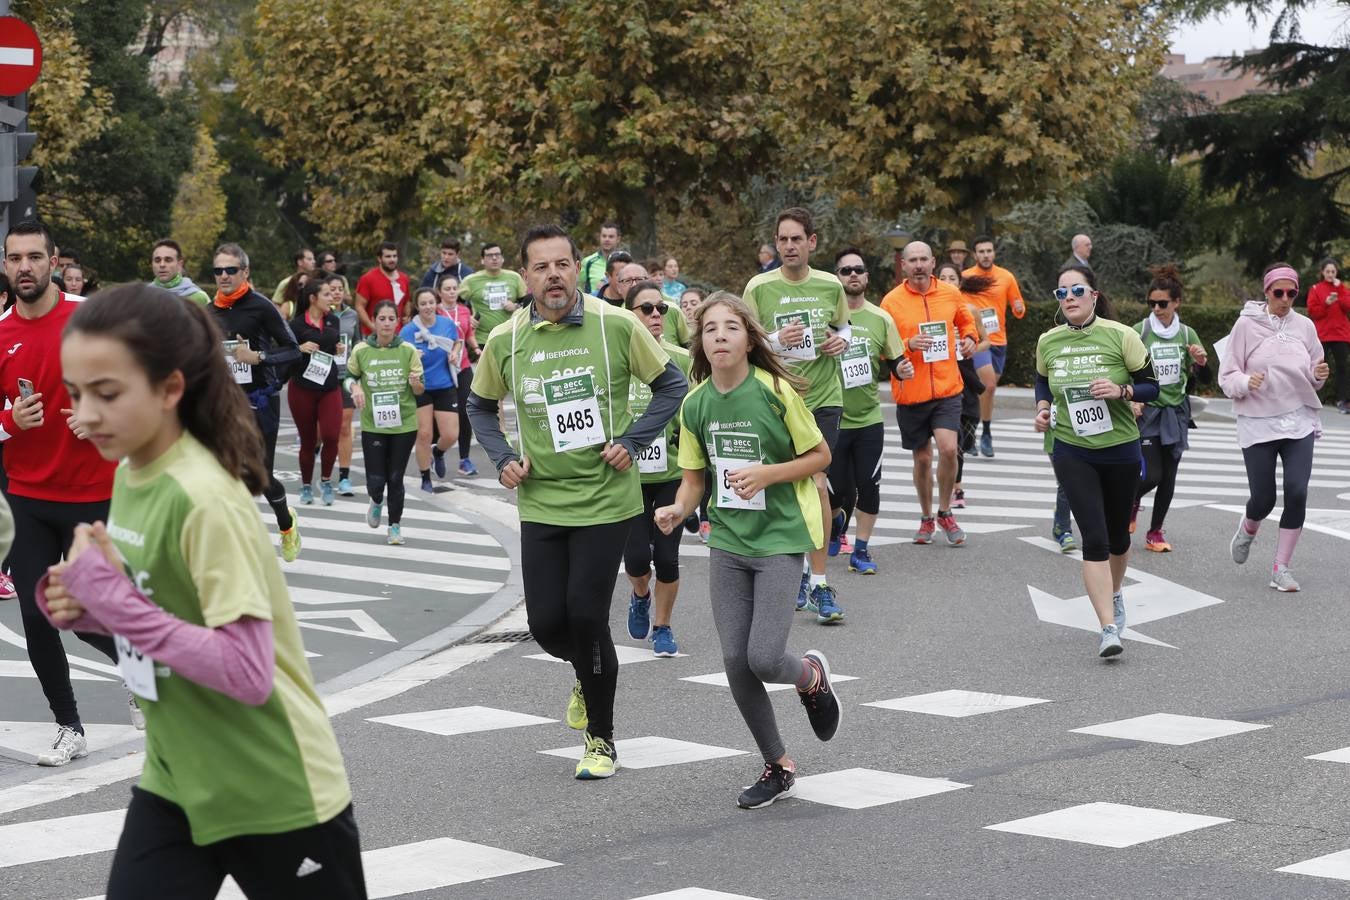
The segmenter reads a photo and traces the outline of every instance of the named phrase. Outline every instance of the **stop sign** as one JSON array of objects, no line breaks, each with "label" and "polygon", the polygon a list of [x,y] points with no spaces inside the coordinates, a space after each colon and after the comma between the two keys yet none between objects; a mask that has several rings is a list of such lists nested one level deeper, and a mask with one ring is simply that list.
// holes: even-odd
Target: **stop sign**
[{"label": "stop sign", "polygon": [[34,84],[40,73],[42,61],[42,48],[36,33],[28,23],[11,16],[0,17],[0,96],[13,96],[22,93]]}]

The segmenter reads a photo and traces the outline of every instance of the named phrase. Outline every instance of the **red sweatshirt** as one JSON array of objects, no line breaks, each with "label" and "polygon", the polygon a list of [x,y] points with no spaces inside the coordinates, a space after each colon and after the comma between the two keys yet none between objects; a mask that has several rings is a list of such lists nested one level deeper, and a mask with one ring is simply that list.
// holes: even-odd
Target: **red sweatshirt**
[{"label": "red sweatshirt", "polygon": [[[1312,286],[1308,294],[1308,315],[1315,325],[1319,340],[1324,343],[1339,342],[1350,342],[1350,318],[1346,318],[1350,311],[1350,285],[1344,282],[1338,287],[1323,280]],[[1337,294],[1337,300],[1331,303],[1326,302],[1331,294]]]},{"label": "red sweatshirt", "polygon": [[[80,301],[61,293],[54,308],[38,320],[20,317],[17,304],[0,317],[0,393],[6,402],[0,416],[0,439],[4,445],[4,465],[9,481],[9,491],[15,495],[38,500],[74,503],[107,501],[111,496],[115,462],[105,461],[93,445],[74,436],[60,410],[73,407],[62,379],[60,356],[62,331]],[[11,406],[19,400],[18,379],[31,380],[35,392],[43,394],[44,424],[24,432],[15,424]]]}]

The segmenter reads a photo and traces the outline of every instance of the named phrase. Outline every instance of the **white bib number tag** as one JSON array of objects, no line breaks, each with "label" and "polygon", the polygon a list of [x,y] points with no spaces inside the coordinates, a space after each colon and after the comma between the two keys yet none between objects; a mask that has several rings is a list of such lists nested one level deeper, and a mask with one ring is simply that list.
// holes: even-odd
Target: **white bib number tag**
[{"label": "white bib number tag", "polygon": [[345,370],[348,360],[348,348],[345,339],[337,345],[337,352],[333,359],[334,364]]},{"label": "white bib number tag", "polygon": [[668,463],[666,438],[664,434],[659,436],[648,446],[640,450],[637,459],[639,473],[646,474],[662,474],[667,471]]},{"label": "white bib number tag", "polygon": [[490,310],[498,311],[503,310],[505,302],[509,299],[509,286],[504,283],[492,283],[485,286],[484,291],[485,299]]},{"label": "white bib number tag", "polygon": [[808,361],[816,359],[816,349],[810,309],[791,313],[782,313],[775,315],[775,329],[780,330],[789,324],[800,323],[805,327],[802,337],[798,343],[790,347],[784,346],[779,355],[785,358],[799,360]]},{"label": "white bib number tag", "polygon": [[951,347],[946,322],[925,322],[920,324],[920,333],[931,336],[933,340],[929,347],[923,351],[923,358],[926,363],[932,363],[946,360],[951,358]]},{"label": "white bib number tag", "polygon": [[747,499],[741,498],[732,487],[730,480],[731,473],[761,461],[759,436],[754,434],[726,432],[714,434],[715,460],[717,476],[717,506],[721,508],[760,511],[766,510],[765,492],[761,491]]},{"label": "white bib number tag", "polygon": [[321,386],[326,382],[334,366],[335,359],[332,355],[319,351],[315,351],[311,354],[309,362],[303,374],[303,379]]},{"label": "white bib number tag", "polygon": [[114,635],[119,672],[128,690],[138,697],[153,701],[158,700],[154,661],[133,646],[129,640],[120,635]]},{"label": "white bib number tag", "polygon": [[1001,330],[997,309],[981,308],[980,313],[981,322],[987,334],[994,334]]},{"label": "white bib number tag", "polygon": [[548,425],[556,452],[564,452],[605,443],[606,439],[592,376],[589,372],[560,376],[543,382],[543,388]]},{"label": "white bib number tag", "polygon": [[840,357],[844,388],[848,389],[869,386],[874,380],[871,356],[868,351],[868,341],[863,338],[852,342],[848,348]]},{"label": "white bib number tag", "polygon": [[376,428],[400,428],[403,424],[399,392],[377,392],[372,394],[372,409],[374,424]]},{"label": "white bib number tag", "polygon": [[243,385],[251,385],[253,381],[252,365],[237,361],[234,357],[234,352],[241,342],[235,340],[223,341],[226,360],[231,370],[235,383]]},{"label": "white bib number tag", "polygon": [[1151,349],[1155,372],[1160,386],[1174,385],[1180,383],[1182,368],[1182,348],[1175,344],[1155,344]]},{"label": "white bib number tag", "polygon": [[1069,386],[1064,389],[1067,409],[1074,434],[1080,437],[1089,437],[1107,432],[1112,429],[1112,421],[1109,409],[1105,400],[1093,398],[1089,387],[1081,387]]}]

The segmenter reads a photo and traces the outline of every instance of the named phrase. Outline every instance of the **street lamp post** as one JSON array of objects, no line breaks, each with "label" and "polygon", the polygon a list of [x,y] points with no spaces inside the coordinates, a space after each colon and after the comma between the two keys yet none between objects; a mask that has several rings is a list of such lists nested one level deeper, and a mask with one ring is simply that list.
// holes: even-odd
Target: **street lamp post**
[{"label": "street lamp post", "polygon": [[909,231],[899,226],[895,226],[886,232],[885,236],[893,249],[894,253],[893,267],[895,284],[899,284],[902,279],[902,250],[909,241],[911,236]]}]

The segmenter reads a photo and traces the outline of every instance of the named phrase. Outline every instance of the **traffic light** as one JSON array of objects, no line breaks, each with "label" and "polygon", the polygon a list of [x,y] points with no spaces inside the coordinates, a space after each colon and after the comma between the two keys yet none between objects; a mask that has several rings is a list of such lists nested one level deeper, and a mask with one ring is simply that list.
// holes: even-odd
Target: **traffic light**
[{"label": "traffic light", "polygon": [[6,233],[12,224],[37,218],[37,200],[33,185],[38,172],[37,166],[20,165],[31,153],[36,141],[36,135],[28,130],[27,93],[7,98],[0,98],[0,234]]}]

